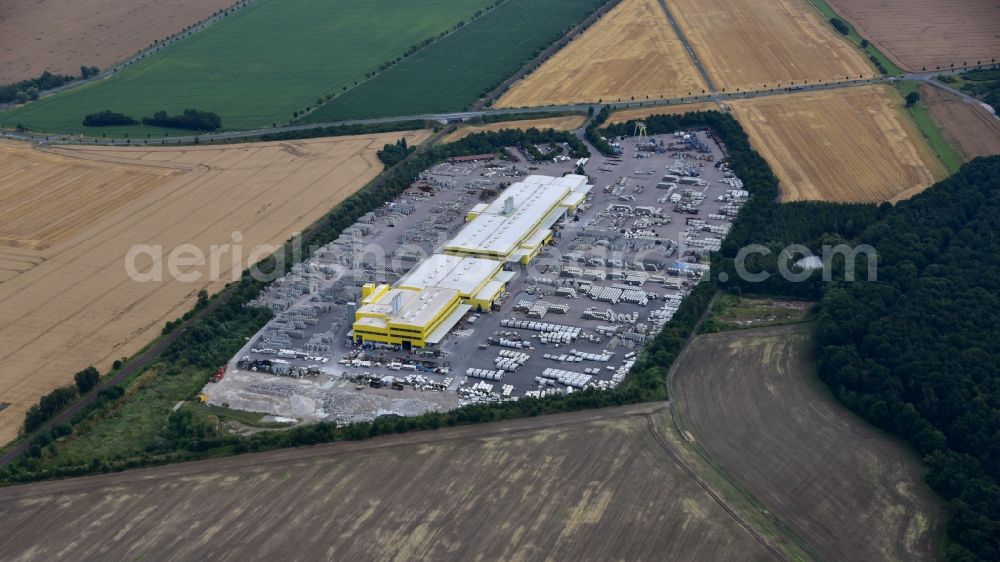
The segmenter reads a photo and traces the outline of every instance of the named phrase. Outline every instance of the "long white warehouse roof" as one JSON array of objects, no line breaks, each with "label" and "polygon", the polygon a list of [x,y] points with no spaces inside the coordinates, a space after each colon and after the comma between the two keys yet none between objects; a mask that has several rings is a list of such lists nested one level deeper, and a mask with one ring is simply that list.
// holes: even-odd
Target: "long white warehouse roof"
[{"label": "long white warehouse roof", "polygon": [[438,287],[456,290],[466,296],[472,295],[475,291],[492,278],[496,271],[502,267],[502,263],[488,259],[472,257],[462,257],[435,253],[422,262],[397,282],[396,286],[418,290],[430,287]]},{"label": "long white warehouse roof", "polygon": [[[587,180],[585,176],[572,174],[562,177],[532,175],[508,187],[480,214],[470,222],[444,247],[448,250],[491,252],[506,255],[515,250],[526,237],[530,236],[540,222],[569,194],[585,188]],[[508,199],[512,199],[512,212],[507,213]]]}]

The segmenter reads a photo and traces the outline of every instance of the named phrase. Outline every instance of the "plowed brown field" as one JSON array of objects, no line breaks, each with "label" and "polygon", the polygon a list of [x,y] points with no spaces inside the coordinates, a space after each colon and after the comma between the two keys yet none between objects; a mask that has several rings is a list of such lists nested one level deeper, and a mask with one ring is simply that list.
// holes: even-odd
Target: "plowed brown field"
[{"label": "plowed brown field", "polygon": [[481,125],[462,126],[440,140],[442,144],[456,141],[470,134],[482,132],[497,131],[504,129],[516,129],[525,130],[531,128],[537,128],[541,130],[550,128],[561,131],[568,131],[577,129],[583,125],[586,119],[583,115],[570,115],[566,116],[537,119],[500,122]]},{"label": "plowed brown field", "polygon": [[115,2],[104,0],[37,0],[30,2],[19,0],[0,0],[0,72],[0,85],[35,77],[45,70],[60,74],[79,75],[80,65],[107,67],[166,37],[210,16],[218,10],[234,4],[234,0],[175,0],[168,2],[153,0],[122,0]]},{"label": "plowed brown field", "polygon": [[644,405],[557,415],[293,449],[77,479],[10,487],[0,490],[0,558],[6,561],[63,560],[300,560],[682,560],[696,562],[773,560],[773,556],[680,466],[661,445],[666,412]]},{"label": "plowed brown field", "polygon": [[747,132],[755,149],[765,157],[779,178],[783,200],[813,200],[871,202],[907,198],[946,176],[946,170],[937,159],[915,125],[902,111],[902,99],[895,90],[887,86],[862,86],[862,87],[736,100],[729,102],[733,113]]},{"label": "plowed brown field", "polygon": [[692,342],[677,366],[673,395],[679,414],[692,440],[723,470],[804,541],[819,560],[935,560],[945,517],[944,506],[922,480],[923,469],[917,455],[868,425],[836,401],[814,373],[810,324],[800,324],[701,335]]},{"label": "plowed brown field", "polygon": [[953,63],[957,66],[967,62],[971,64],[1000,57],[1000,3],[996,0],[878,0],[826,0],[831,7],[852,24],[861,35],[869,40],[898,65],[909,70],[918,71],[925,67],[930,71],[937,66],[945,68]]},{"label": "plowed brown field", "polygon": [[[15,437],[28,407],[55,387],[72,382],[73,373],[91,364],[105,371],[113,360],[133,353],[158,335],[163,325],[191,308],[200,290],[216,291],[231,279],[235,261],[237,274],[245,269],[250,250],[264,244],[279,245],[315,220],[382,171],[374,152],[403,136],[402,132],[334,139],[241,145],[223,147],[131,148],[68,147],[39,150],[7,142],[0,143],[0,237],[0,401],[13,404],[0,412],[0,444]],[[164,266],[162,283],[132,281],[125,269],[126,256],[133,244],[162,245],[164,257],[181,244],[192,244],[209,256],[210,246],[230,243],[234,232],[242,234],[242,260],[233,249],[220,255],[218,279],[209,279],[210,267],[179,267],[180,272],[202,272],[201,278],[191,282],[176,280]],[[147,254],[137,260],[138,271],[147,272],[153,263]],[[421,143],[426,132],[405,134],[409,143]]]},{"label": "plowed brown field", "polygon": [[968,102],[957,96],[932,86],[921,84],[919,90],[922,101],[927,107],[932,118],[950,142],[959,149],[966,161],[979,156],[986,156],[1000,154],[1000,120],[978,103]]},{"label": "plowed brown field", "polygon": [[679,39],[674,32],[657,0],[622,0],[622,2],[535,71],[515,84],[497,102],[496,107],[520,107],[588,102],[649,99],[682,96],[701,91],[705,86]]},{"label": "plowed brown field", "polygon": [[673,0],[669,7],[718,90],[759,89],[779,84],[840,80],[848,76],[872,75],[875,71],[860,51],[836,34],[829,23],[821,20],[817,12],[803,0]]}]

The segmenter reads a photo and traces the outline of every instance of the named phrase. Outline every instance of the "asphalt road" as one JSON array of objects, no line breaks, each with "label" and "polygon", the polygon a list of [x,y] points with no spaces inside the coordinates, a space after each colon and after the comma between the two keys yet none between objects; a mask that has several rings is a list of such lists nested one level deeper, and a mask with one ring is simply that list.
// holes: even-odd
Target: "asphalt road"
[{"label": "asphalt road", "polygon": [[[592,107],[597,111],[603,104],[613,108],[671,106],[708,101],[722,102],[732,99],[744,99],[813,91],[841,89],[863,85],[889,83],[901,80],[913,80],[927,82],[956,94],[968,100],[979,101],[933,79],[937,76],[965,72],[974,67],[943,71],[908,73],[898,77],[871,76],[867,78],[783,85],[779,87],[765,89],[730,92],[717,92],[703,95],[598,104],[587,103],[520,108],[496,109],[484,109],[456,112],[396,116],[293,125],[238,131],[144,139],[148,144],[183,144],[220,142],[257,137],[270,133],[295,132],[327,127],[362,124],[376,124],[415,120],[442,122],[463,121],[474,117],[555,112],[585,112]],[[101,139],[56,135],[49,135],[0,129],[0,137],[43,144],[132,145],[143,146],[143,142],[133,142],[129,139]]]}]

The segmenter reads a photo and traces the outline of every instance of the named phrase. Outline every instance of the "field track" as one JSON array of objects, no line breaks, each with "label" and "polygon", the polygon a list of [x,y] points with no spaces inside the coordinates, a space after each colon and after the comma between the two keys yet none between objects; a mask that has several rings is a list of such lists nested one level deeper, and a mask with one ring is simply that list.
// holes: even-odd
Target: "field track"
[{"label": "field track", "polygon": [[234,0],[176,0],[169,2],[153,0],[123,0],[116,2],[101,0],[44,0],[29,2],[14,0],[0,0],[0,35],[3,39],[3,47],[0,51],[0,85],[36,77],[45,70],[60,74],[79,75],[81,65],[96,66],[104,69],[148,46],[155,40],[160,40],[233,4]]},{"label": "field track", "polygon": [[922,467],[912,451],[879,433],[836,402],[814,374],[810,323],[708,334],[697,337],[678,364],[673,385],[678,413],[696,445],[779,519],[785,523],[822,558],[830,560],[935,560],[936,544],[943,527],[944,507],[922,481]]},{"label": "field track", "polygon": [[981,105],[977,103],[971,103],[939,88],[927,85],[920,85],[919,90],[922,101],[926,106],[932,118],[949,142],[958,148],[967,161],[979,156],[1000,154],[1000,120]]},{"label": "field track", "polygon": [[670,9],[718,90],[759,89],[768,85],[837,80],[873,75],[874,69],[860,52],[837,34],[804,0],[672,0]]},{"label": "field track", "polygon": [[491,123],[483,125],[462,126],[441,139],[442,143],[454,142],[470,134],[482,132],[497,131],[504,129],[516,129],[525,130],[531,128],[537,128],[541,130],[550,128],[562,131],[576,130],[582,126],[586,120],[585,116],[577,115],[569,115],[567,116]]},{"label": "field track", "polygon": [[755,149],[766,158],[780,180],[782,200],[819,200],[853,202],[874,202],[907,198],[944,178],[946,172],[915,125],[902,111],[902,98],[889,86],[864,86],[856,88],[792,94],[727,102],[748,134]]},{"label": "field track", "polygon": [[874,44],[900,67],[917,72],[925,67],[930,71],[936,67],[947,68],[952,64],[959,66],[965,63],[974,64],[1000,58],[1000,3],[995,0],[880,0],[876,2],[869,0],[826,0],[829,5],[854,26],[859,33]]},{"label": "field track", "polygon": [[[252,249],[268,250],[307,226],[382,171],[374,152],[405,133],[245,145],[166,148],[162,149],[65,147],[42,151],[7,142],[0,143],[0,162],[14,157],[23,168],[18,177],[27,185],[46,185],[45,203],[16,183],[3,183],[0,200],[40,221],[34,226],[13,220],[0,248],[0,375],[0,396],[12,405],[0,411],[0,442],[10,441],[18,431],[27,407],[54,387],[72,382],[73,372],[92,364],[106,372],[113,360],[132,354],[159,334],[164,323],[180,316],[193,306],[199,290],[217,291],[238,272],[245,268]],[[200,278],[187,283],[176,279],[163,266],[163,282],[135,282],[125,272],[125,257],[133,244],[162,245],[164,257],[181,244],[193,244],[208,256],[211,245],[229,244],[238,231],[242,257],[233,249],[220,256],[217,278],[210,278],[211,265],[178,268],[181,273],[201,273]],[[154,261],[142,253],[136,261],[138,272],[149,271]],[[76,192],[99,194],[88,206],[74,199]],[[428,134],[422,131],[404,134],[412,145],[421,142]],[[53,177],[63,178],[50,185],[41,180]]]},{"label": "field track", "polygon": [[717,111],[720,109],[718,104],[714,102],[698,102],[688,104],[672,106],[641,107],[616,111],[609,116],[608,123],[611,124],[620,123],[635,119],[642,119],[651,115],[672,115],[700,111]]},{"label": "field track", "polygon": [[497,101],[496,108],[562,104],[584,102],[641,100],[690,95],[706,87],[669,23],[657,0],[624,0],[540,67],[517,83]]},{"label": "field track", "polygon": [[292,547],[305,557],[362,560],[395,558],[474,559],[474,553],[489,552],[498,559],[539,560],[554,557],[585,560],[630,559],[769,560],[773,557],[667,454],[670,445],[656,438],[667,420],[662,405],[640,405],[557,415],[272,452],[10,488],[0,490],[0,557],[6,560],[47,559],[134,559],[170,551],[172,557],[229,560],[282,557]]}]

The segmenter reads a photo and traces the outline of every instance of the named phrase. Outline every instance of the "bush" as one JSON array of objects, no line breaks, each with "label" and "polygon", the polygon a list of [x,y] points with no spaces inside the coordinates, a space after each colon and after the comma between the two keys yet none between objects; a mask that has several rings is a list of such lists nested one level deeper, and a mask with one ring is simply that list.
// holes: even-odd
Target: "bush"
[{"label": "bush", "polygon": [[407,146],[405,138],[400,138],[395,144],[385,144],[382,150],[377,151],[377,157],[384,163],[386,167],[391,167],[398,163],[407,157],[416,148]]},{"label": "bush", "polygon": [[114,112],[108,109],[102,111],[86,115],[83,121],[83,125],[91,127],[112,126],[126,126],[138,124],[138,121],[128,115]]},{"label": "bush", "polygon": [[20,81],[9,85],[0,86],[0,103],[7,103],[15,101],[27,101],[29,89],[34,88],[36,93],[61,86],[74,80],[74,77],[55,74],[45,71],[38,78]]},{"label": "bush", "polygon": [[79,395],[75,386],[64,386],[56,389],[47,394],[40,399],[38,404],[31,406],[26,414],[23,428],[25,433],[30,433],[42,425],[61,411],[67,405]]},{"label": "bush", "polygon": [[74,376],[75,384],[81,395],[86,393],[97,385],[100,379],[100,375],[96,368],[92,367],[92,366],[78,372]]},{"label": "bush", "polygon": [[830,22],[835,29],[840,33],[846,36],[850,34],[850,29],[848,25],[843,21],[838,18],[830,18]]},{"label": "bush", "polygon": [[154,126],[202,131],[214,131],[221,128],[221,119],[217,114],[210,112],[202,111],[195,109],[185,109],[183,113],[179,115],[169,115],[164,111],[158,111],[150,118],[143,118],[142,123],[148,126]]}]

